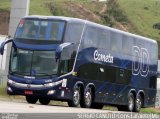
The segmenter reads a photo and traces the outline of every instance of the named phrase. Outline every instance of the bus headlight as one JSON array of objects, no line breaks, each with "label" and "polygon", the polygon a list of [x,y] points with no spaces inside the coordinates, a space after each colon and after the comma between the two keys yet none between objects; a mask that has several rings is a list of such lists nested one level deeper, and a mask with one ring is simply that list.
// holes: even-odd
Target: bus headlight
[{"label": "bus headlight", "polygon": [[51,83],[44,84],[45,87],[52,87],[56,85],[57,84],[53,82]]},{"label": "bus headlight", "polygon": [[53,87],[62,83],[62,80],[60,80],[60,81],[48,83],[44,84],[44,87]]},{"label": "bus headlight", "polygon": [[10,84],[14,84],[15,82],[16,81],[8,80],[9,85]]}]

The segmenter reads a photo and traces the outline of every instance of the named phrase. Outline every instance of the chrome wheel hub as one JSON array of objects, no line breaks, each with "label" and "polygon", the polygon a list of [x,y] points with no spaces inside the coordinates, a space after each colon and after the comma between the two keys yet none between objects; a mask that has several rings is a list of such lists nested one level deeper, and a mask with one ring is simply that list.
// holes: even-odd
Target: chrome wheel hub
[{"label": "chrome wheel hub", "polygon": [[130,96],[129,101],[129,109],[132,110],[133,110],[134,104],[134,102],[132,98]]},{"label": "chrome wheel hub", "polygon": [[90,105],[91,101],[91,96],[90,92],[87,92],[85,95],[85,101],[86,105]]},{"label": "chrome wheel hub", "polygon": [[141,104],[142,104],[140,99],[138,98],[137,97],[136,104],[136,108],[139,110],[141,108]]},{"label": "chrome wheel hub", "polygon": [[75,104],[78,104],[79,102],[80,94],[79,96],[79,91],[77,90],[75,90],[73,96],[73,100]]}]

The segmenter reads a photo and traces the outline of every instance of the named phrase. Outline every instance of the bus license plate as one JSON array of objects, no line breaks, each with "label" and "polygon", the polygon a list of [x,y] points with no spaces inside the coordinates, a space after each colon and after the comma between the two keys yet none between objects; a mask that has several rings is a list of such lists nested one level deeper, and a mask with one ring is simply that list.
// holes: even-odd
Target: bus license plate
[{"label": "bus license plate", "polygon": [[33,91],[24,91],[24,94],[31,95],[33,94]]}]

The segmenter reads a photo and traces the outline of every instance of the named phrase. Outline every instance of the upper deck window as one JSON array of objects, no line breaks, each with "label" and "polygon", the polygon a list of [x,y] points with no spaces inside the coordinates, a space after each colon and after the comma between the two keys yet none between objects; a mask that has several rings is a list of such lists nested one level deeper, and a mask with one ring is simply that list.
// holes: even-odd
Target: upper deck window
[{"label": "upper deck window", "polygon": [[83,23],[75,22],[72,21],[71,23],[67,23],[67,25],[64,41],[66,42],[79,43],[81,38],[82,33],[84,25]]},{"label": "upper deck window", "polygon": [[63,36],[65,26],[65,22],[63,21],[45,20],[29,19],[22,19],[20,22],[18,27],[17,30],[15,37],[16,38],[26,39],[31,40],[50,40],[61,41]]}]

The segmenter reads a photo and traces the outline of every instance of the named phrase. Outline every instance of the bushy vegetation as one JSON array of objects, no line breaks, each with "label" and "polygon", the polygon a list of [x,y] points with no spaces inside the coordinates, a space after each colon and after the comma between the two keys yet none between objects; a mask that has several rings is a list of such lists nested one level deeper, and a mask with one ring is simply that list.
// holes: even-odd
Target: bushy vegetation
[{"label": "bushy vegetation", "polygon": [[[120,5],[120,9],[122,10],[129,20],[133,25],[134,29],[131,32],[147,37],[157,40],[159,45],[159,50],[160,48],[160,30],[154,28],[153,25],[156,23],[160,23],[160,19],[159,14],[160,16],[160,1],[158,0],[117,0],[119,5]],[[160,52],[159,54],[159,59],[160,57]]]}]

